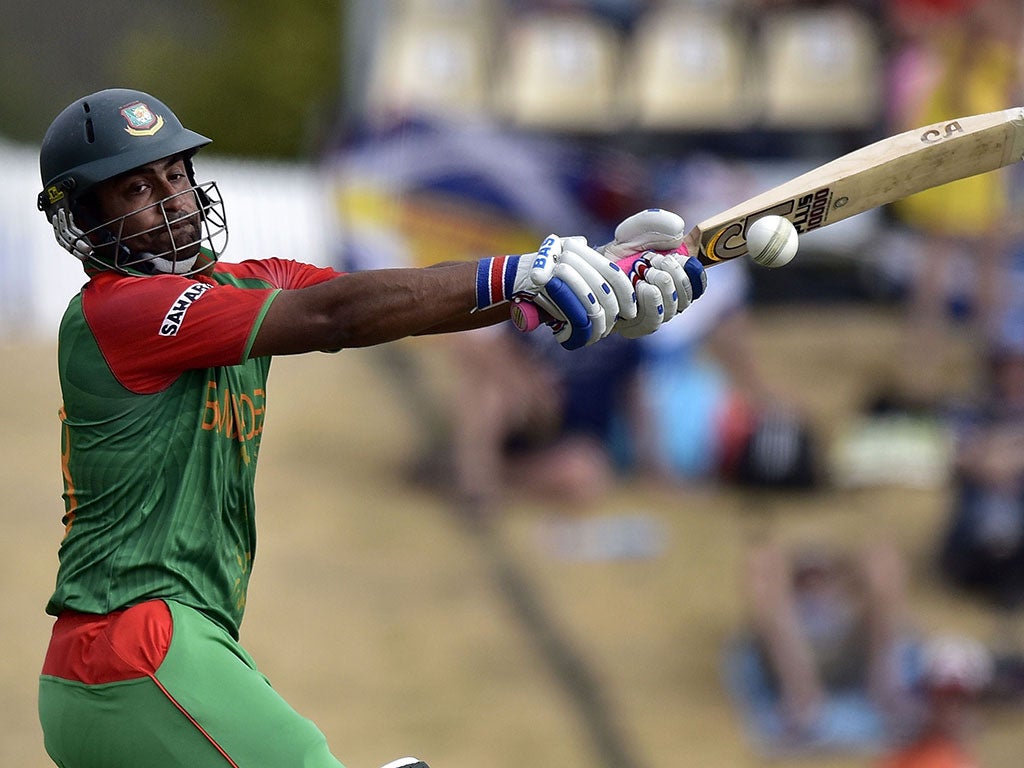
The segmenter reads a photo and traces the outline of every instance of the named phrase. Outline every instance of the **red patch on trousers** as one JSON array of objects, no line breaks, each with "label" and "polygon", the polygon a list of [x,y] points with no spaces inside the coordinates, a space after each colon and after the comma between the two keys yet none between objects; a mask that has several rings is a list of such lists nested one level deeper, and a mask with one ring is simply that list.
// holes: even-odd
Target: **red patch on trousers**
[{"label": "red patch on trousers", "polygon": [[41,674],[94,685],[152,676],[165,658],[173,632],[170,610],[163,601],[155,600],[104,615],[88,614],[71,611],[62,612],[55,622]]}]

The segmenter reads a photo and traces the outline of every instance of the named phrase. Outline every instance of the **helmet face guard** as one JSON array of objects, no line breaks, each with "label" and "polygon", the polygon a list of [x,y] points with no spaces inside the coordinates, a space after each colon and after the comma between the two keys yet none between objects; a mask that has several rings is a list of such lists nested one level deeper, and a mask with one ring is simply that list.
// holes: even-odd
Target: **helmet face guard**
[{"label": "helmet face guard", "polygon": [[[211,140],[185,128],[171,110],[156,98],[137,90],[109,89],[78,99],[57,116],[47,131],[40,150],[40,170],[44,188],[36,202],[52,224],[57,242],[89,267],[137,275],[164,273],[187,275],[206,269],[223,252],[227,242],[227,225],[221,196],[214,182],[196,184],[191,159],[193,154]],[[88,194],[97,184],[158,160],[178,156],[183,158],[191,187],[140,210],[159,209],[161,223],[142,232],[129,232],[124,225],[137,211],[103,222],[84,203]],[[195,195],[197,209],[186,215],[170,213],[167,204],[182,195]]]},{"label": "helmet face guard", "polygon": [[[52,219],[56,240],[67,250],[86,264],[99,269],[110,269],[124,274],[137,275],[162,274],[191,275],[206,269],[226,247],[228,233],[223,203],[215,181],[195,184],[187,189],[129,213],[84,229],[80,228],[89,217],[81,216],[78,223],[69,208],[58,207]],[[150,210],[158,211],[159,223],[138,232],[126,232],[126,220]],[[167,206],[179,197],[193,195],[198,203],[197,209],[184,215],[172,214]],[[153,241],[160,244],[156,249],[152,245]]]}]

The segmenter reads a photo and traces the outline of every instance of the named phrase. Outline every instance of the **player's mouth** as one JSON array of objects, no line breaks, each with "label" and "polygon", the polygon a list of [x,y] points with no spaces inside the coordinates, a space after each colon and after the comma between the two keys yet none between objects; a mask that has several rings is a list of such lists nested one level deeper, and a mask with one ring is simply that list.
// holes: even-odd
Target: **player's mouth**
[{"label": "player's mouth", "polygon": [[200,212],[193,211],[173,220],[167,219],[162,223],[138,233],[122,239],[122,243],[133,251],[155,253],[168,255],[190,250],[198,246],[200,239]]}]

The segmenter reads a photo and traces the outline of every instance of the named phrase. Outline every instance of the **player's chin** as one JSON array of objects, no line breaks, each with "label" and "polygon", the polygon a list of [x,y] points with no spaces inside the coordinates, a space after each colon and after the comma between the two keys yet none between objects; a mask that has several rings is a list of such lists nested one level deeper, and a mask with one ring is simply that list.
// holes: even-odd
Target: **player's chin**
[{"label": "player's chin", "polygon": [[170,231],[167,238],[170,242],[171,247],[177,250],[182,250],[186,248],[194,246],[197,248],[201,240],[200,226],[194,221],[191,219],[177,222],[171,225]]},{"label": "player's chin", "polygon": [[163,252],[159,254],[150,254],[146,260],[148,265],[148,270],[154,273],[178,275],[191,275],[204,270],[210,260],[206,259],[201,253],[200,248],[196,247],[167,252]]},{"label": "player's chin", "polygon": [[197,228],[189,226],[175,227],[171,233],[163,234],[159,237],[149,238],[148,242],[135,245],[134,249],[158,255],[169,260],[181,260],[194,257],[199,255],[202,242]]}]

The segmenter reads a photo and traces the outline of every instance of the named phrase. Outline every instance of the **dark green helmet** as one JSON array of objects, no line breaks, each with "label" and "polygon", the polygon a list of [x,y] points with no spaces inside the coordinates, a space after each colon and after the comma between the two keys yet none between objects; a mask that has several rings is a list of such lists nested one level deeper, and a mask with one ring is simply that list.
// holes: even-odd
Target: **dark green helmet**
[{"label": "dark green helmet", "polygon": [[[204,267],[224,249],[210,243],[211,233],[227,237],[223,209],[215,183],[195,185],[191,156],[212,140],[184,127],[176,116],[163,102],[144,92],[128,89],[107,89],[76,100],[56,117],[46,132],[40,149],[40,171],[43,188],[36,203],[53,225],[58,242],[76,257],[101,268],[110,268],[130,274],[171,271],[178,274],[188,274]],[[153,162],[176,155],[184,157],[192,189],[200,203],[203,235],[201,239],[207,256],[196,269],[190,251],[186,268],[184,252],[195,250],[196,242],[174,245],[169,251],[161,254],[134,253],[129,243],[121,241],[118,234],[120,221],[102,222],[93,220],[78,204],[93,187],[101,182]]]}]

